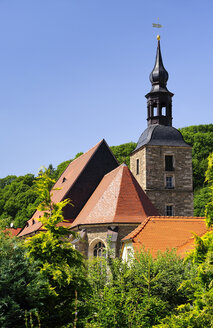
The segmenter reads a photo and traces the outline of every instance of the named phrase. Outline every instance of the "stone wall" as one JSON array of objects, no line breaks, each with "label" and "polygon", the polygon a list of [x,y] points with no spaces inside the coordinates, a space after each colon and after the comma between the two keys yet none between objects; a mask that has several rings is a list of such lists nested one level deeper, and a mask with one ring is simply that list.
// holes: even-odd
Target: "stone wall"
[{"label": "stone wall", "polygon": [[[146,146],[132,154],[130,161],[130,168],[133,174],[141,186],[155,206],[159,211],[161,215],[165,215],[165,209],[166,205],[173,205],[174,211],[173,215],[189,216],[193,216],[193,193],[192,170],[192,158],[191,147],[148,146]],[[165,171],[165,155],[172,155],[174,160],[174,171]],[[173,188],[169,190],[166,186],[166,177],[171,176],[173,180]],[[139,159],[139,174],[137,174],[137,166],[136,168],[137,159]]]},{"label": "stone wall", "polygon": [[[85,240],[81,240],[76,246],[76,247],[86,258],[90,258],[93,257],[93,253],[94,247],[100,240],[105,246],[106,247],[107,246],[108,236],[108,232],[109,226],[107,225],[88,225],[86,226],[81,226],[81,229],[86,229],[86,234],[87,236]],[[120,224],[117,226],[118,234],[116,243],[112,242],[111,243],[111,248],[114,249],[115,255],[117,258],[120,254],[121,246],[121,240],[138,226],[140,224]]]}]

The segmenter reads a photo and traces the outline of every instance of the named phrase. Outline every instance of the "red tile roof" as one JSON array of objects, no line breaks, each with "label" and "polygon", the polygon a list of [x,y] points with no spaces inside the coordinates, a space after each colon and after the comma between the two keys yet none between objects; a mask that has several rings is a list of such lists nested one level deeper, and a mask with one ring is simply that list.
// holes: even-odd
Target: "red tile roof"
[{"label": "red tile roof", "polygon": [[17,229],[13,228],[8,228],[3,231],[3,232],[7,233],[11,236],[14,237],[12,236],[17,236],[21,229],[22,228],[15,228]]},{"label": "red tile roof", "polygon": [[[66,169],[59,178],[55,184],[52,189],[52,194],[53,194],[51,198],[54,203],[60,202],[61,201],[67,198],[66,195],[81,173],[101,144],[102,143],[106,141],[102,140],[98,143],[92,148],[70,163]],[[56,188],[60,188],[60,190],[53,190]]]},{"label": "red tile roof", "polygon": [[[101,141],[88,151],[70,163],[66,169],[59,178],[55,184],[52,189],[52,196],[51,198],[54,203],[56,203],[66,199],[67,194],[83,171],[86,166],[95,153],[102,143],[106,144],[105,140],[101,140]],[[37,219],[43,215],[43,212],[36,211],[32,217],[25,226],[19,234],[20,237],[26,235],[31,234],[41,229],[42,225]],[[57,188],[60,190],[53,190]]]},{"label": "red tile roof", "polygon": [[93,224],[110,223],[142,223],[149,215],[159,215],[159,214],[130,171],[126,165],[122,164],[120,166],[104,176],[104,177],[92,195],[71,226],[72,227],[79,225]]},{"label": "red tile roof", "polygon": [[177,249],[177,253],[182,256],[194,247],[194,239],[193,232],[199,236],[203,236],[208,230],[205,224],[205,219],[200,217],[190,217],[176,216],[168,217],[152,216],[147,219],[133,231],[123,239],[124,242],[130,240],[132,241],[135,250],[139,250],[143,247],[148,250],[150,250],[153,256],[156,256],[158,251],[164,252],[168,249],[172,249],[173,248]]}]

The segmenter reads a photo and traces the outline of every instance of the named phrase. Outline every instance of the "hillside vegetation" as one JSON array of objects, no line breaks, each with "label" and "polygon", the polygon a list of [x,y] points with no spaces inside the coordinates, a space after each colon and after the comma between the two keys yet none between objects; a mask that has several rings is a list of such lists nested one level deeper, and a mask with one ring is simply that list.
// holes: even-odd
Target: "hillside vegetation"
[{"label": "hillside vegetation", "polygon": [[[0,180],[0,224],[7,227],[12,221],[15,227],[22,227],[25,223],[32,215],[38,205],[40,200],[35,192],[34,185],[35,176],[32,174],[28,174],[24,176],[8,176]],[[204,206],[209,201],[210,195],[208,187],[205,184],[205,173],[208,163],[207,158],[209,154],[213,152],[213,124],[202,125],[186,127],[181,129],[180,130],[183,135],[186,142],[192,145],[193,176],[195,193],[194,199],[195,211],[196,216],[204,215]],[[129,166],[129,155],[136,148],[136,143],[132,142],[116,146],[112,146],[111,149],[120,164],[124,162]],[[68,160],[58,165],[56,169],[50,164],[49,167],[53,179],[57,180],[71,161],[78,157],[83,153],[78,153],[74,159]]]}]

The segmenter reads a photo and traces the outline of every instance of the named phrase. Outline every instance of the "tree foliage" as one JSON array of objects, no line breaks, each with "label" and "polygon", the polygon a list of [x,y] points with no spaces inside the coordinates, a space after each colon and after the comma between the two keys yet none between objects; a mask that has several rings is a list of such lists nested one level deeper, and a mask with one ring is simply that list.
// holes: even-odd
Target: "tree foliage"
[{"label": "tree foliage", "polygon": [[20,241],[15,238],[12,238],[0,232],[0,266],[1,270],[0,283],[0,326],[3,328],[24,328],[25,316],[30,313],[33,317],[33,322],[38,322],[38,309],[42,308],[43,306],[44,295],[46,290],[46,285],[38,271],[37,271],[35,263],[30,263],[26,257]]},{"label": "tree foliage", "polygon": [[[213,327],[213,231],[211,228],[203,237],[195,236],[195,247],[186,260],[192,263],[196,270],[196,276],[190,279],[183,280],[179,290],[185,290],[188,297],[188,301],[180,305],[173,313],[162,320],[161,324],[160,324],[155,327],[164,328],[171,328],[175,327],[180,328],[197,327],[195,328]],[[206,215],[206,223],[208,227],[213,227],[213,209],[212,205],[213,199],[213,190],[212,186],[213,178],[213,153],[208,158],[208,168],[206,172],[206,180],[207,180],[211,198],[205,209]]]},{"label": "tree foliage", "polygon": [[36,193],[33,188],[34,179],[34,175],[30,174],[26,174],[28,175],[18,177],[14,176],[9,176],[3,179],[0,179],[0,221],[2,226],[8,226],[12,221],[15,227],[22,227],[26,221],[27,218],[30,218],[35,210],[38,203],[37,199],[38,197]]},{"label": "tree foliage", "polygon": [[43,217],[39,218],[42,223],[43,231],[31,237],[26,241],[25,245],[27,252],[27,256],[32,263],[36,263],[37,267],[43,279],[47,281],[48,287],[48,291],[46,294],[45,307],[41,312],[41,322],[47,327],[61,327],[69,323],[74,322],[75,316],[73,315],[77,306],[79,313],[84,312],[84,307],[82,302],[82,298],[88,289],[82,255],[74,249],[68,238],[71,233],[63,224],[63,215],[62,211],[64,207],[70,203],[70,200],[65,200],[58,203],[52,203],[51,199],[50,186],[54,183],[53,179],[48,175],[48,170],[39,175],[36,181],[36,191],[42,201],[38,207],[38,210],[43,212]]},{"label": "tree foliage", "polygon": [[183,264],[183,260],[176,256],[174,252],[162,254],[158,255],[157,259],[153,259],[149,253],[142,251],[130,265],[121,261],[120,259],[111,259],[110,262],[105,259],[97,259],[89,261],[88,270],[88,275],[91,286],[92,293],[88,301],[90,306],[90,314],[86,319],[86,327],[100,327],[104,328],[113,327],[144,327],[148,328],[157,323],[169,313],[178,305],[187,299],[184,291],[179,290],[182,280],[191,275],[190,270],[190,266]]},{"label": "tree foliage", "polygon": [[118,146],[111,146],[110,148],[115,156],[119,163],[120,164],[125,163],[129,168],[130,164],[130,155],[132,151],[136,148],[136,143],[132,142],[127,143],[123,144],[122,144]]},{"label": "tree foliage", "polygon": [[192,146],[192,152],[193,174],[193,179],[194,189],[199,188],[204,185],[205,177],[205,173],[207,169],[208,163],[208,159],[209,154],[213,152],[213,124],[209,124],[207,125],[203,125],[191,126],[179,129],[183,136],[185,141]]}]

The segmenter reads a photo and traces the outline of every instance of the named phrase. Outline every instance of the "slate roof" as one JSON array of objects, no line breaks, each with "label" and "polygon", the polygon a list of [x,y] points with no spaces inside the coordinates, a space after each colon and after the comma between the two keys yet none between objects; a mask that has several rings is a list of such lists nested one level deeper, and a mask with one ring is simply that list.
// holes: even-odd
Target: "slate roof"
[{"label": "slate roof", "polygon": [[124,242],[131,240],[133,244],[135,250],[139,250],[143,247],[151,252],[153,256],[156,256],[158,251],[164,252],[168,249],[170,250],[174,248],[177,250],[177,254],[184,256],[184,254],[194,248],[194,238],[193,233],[195,233],[199,236],[203,236],[208,230],[205,224],[205,219],[201,217],[190,217],[178,216],[166,217],[156,216],[152,216],[148,218],[140,225],[122,240]]},{"label": "slate roof", "polygon": [[190,147],[190,145],[185,142],[181,133],[175,128],[171,126],[167,126],[158,124],[152,124],[146,129],[144,131],[141,135],[139,139],[136,147],[134,151],[132,152],[134,152],[138,150],[142,147],[146,145],[163,146],[173,146],[186,147]]},{"label": "slate roof", "polygon": [[[67,198],[70,198],[74,206],[67,205],[64,210],[64,218],[70,222],[72,222],[81,210],[99,183],[105,174],[118,166],[117,160],[115,158],[105,140],[103,139],[88,151],[70,163],[66,169],[52,188],[52,195],[51,200],[55,203],[59,202]],[[32,217],[27,223],[18,236],[21,236],[31,234],[41,229],[43,225],[37,219],[43,215],[43,212],[36,211]],[[57,188],[60,190],[53,190]]]},{"label": "slate roof", "polygon": [[126,165],[122,164],[120,166],[104,176],[104,177],[84,207],[75,220],[71,225],[71,228],[81,225],[112,223],[142,223],[149,215],[159,215],[159,214],[130,171]]}]

